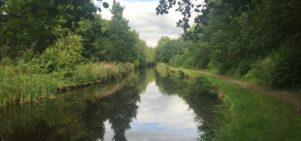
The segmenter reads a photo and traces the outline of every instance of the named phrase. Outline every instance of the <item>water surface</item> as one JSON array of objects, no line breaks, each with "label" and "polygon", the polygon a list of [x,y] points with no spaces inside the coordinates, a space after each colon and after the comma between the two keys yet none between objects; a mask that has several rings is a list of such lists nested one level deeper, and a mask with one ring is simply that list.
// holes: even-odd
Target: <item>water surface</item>
[{"label": "water surface", "polygon": [[[198,136],[197,129],[197,124],[194,119],[195,115],[183,99],[175,95],[170,96],[166,95],[162,95],[154,80],[147,85],[146,91],[140,94],[140,102],[137,103],[138,106],[136,118],[130,123],[131,129],[126,132],[126,136],[128,140],[133,141],[140,141],[144,140],[155,141],[162,141],[166,140],[175,141],[192,141],[197,140]],[[106,129],[107,131],[105,137],[106,140],[110,140],[114,135],[114,133],[109,122],[106,122]]]},{"label": "water surface", "polygon": [[163,77],[156,73],[151,69],[134,73],[122,80],[104,85],[95,86],[72,92],[58,96],[53,100],[43,100],[37,103],[21,105],[10,105],[0,111],[0,119],[2,123],[0,126],[0,140],[9,141],[66,141],[70,140],[79,141],[103,141],[112,141],[110,140],[122,141],[195,141],[203,139],[210,139],[213,134],[212,124],[214,115],[213,110],[218,103],[215,97],[209,94],[206,90],[201,80],[183,80],[179,78]]}]

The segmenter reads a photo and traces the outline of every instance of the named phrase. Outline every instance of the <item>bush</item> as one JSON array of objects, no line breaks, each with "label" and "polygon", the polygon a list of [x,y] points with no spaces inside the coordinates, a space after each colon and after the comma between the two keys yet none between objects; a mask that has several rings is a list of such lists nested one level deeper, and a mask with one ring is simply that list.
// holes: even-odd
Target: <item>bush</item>
[{"label": "bush", "polygon": [[275,57],[269,56],[264,59],[256,62],[251,70],[248,72],[246,76],[250,78],[254,77],[254,78],[264,81],[270,80],[271,74],[270,74],[275,67],[276,65],[274,61],[273,63],[273,59],[276,57],[274,56]]},{"label": "bush", "polygon": [[298,40],[292,38],[280,46],[281,48],[275,51],[269,55],[269,56],[262,60],[257,62],[254,67],[248,74],[249,77],[254,77],[265,82],[275,87],[287,87],[294,88],[301,87],[301,51],[298,46]]},{"label": "bush", "polygon": [[295,49],[291,50],[287,50],[283,49],[279,54],[278,58],[275,58],[275,66],[270,74],[274,76],[271,76],[269,81],[271,84],[272,85],[276,87],[289,87],[294,88],[301,87],[301,57],[300,59],[301,53],[299,48],[299,50]]},{"label": "bush", "polygon": [[70,68],[70,69],[74,68],[76,64],[77,64],[83,60],[82,54],[83,48],[82,41],[82,37],[78,35],[72,34],[70,33],[67,37],[61,38],[52,46],[46,49],[46,51],[39,57],[37,61],[43,69],[45,72],[49,72],[56,71],[61,69],[65,69]]},{"label": "bush", "polygon": [[238,66],[236,72],[236,74],[240,76],[244,75],[248,73],[249,70],[250,72],[252,61],[244,60],[242,61],[238,64]]},{"label": "bush", "polygon": [[0,63],[1,66],[5,66],[13,64],[13,61],[9,58],[6,57],[2,59]]}]

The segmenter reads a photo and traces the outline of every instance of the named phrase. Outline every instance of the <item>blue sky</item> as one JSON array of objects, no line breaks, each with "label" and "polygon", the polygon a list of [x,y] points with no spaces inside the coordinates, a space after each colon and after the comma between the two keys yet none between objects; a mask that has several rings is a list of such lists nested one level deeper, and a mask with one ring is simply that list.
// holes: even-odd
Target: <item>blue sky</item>
[{"label": "blue sky", "polygon": [[[173,38],[177,38],[181,33],[182,35],[182,29],[176,27],[176,22],[181,18],[180,14],[173,11],[172,11],[167,15],[156,15],[156,13],[155,9],[158,4],[158,0],[118,0],[125,8],[124,13],[124,17],[129,20],[129,24],[131,28],[139,32],[141,38],[146,41],[148,45],[154,47],[156,46],[159,39],[163,36],[167,36]],[[103,10],[101,13],[102,17],[106,19],[110,19],[111,15],[109,10]],[[111,6],[112,1],[113,0],[103,0],[110,3]]]}]

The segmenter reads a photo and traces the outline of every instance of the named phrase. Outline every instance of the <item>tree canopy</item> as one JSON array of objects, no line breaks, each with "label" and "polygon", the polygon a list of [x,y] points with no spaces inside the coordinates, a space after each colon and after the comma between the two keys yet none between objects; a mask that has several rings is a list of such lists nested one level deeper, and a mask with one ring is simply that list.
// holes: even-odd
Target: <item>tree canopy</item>
[{"label": "tree canopy", "polygon": [[[146,57],[147,52],[152,52],[140,38],[138,34],[129,27],[128,22],[123,16],[124,7],[121,6],[119,2],[114,1],[111,10],[113,16],[111,20],[105,20],[96,12],[109,7],[108,3],[99,0],[95,3],[88,1],[68,0],[64,1],[56,0],[44,0],[46,1],[36,0],[27,1],[19,0],[0,0],[0,16],[1,20],[0,25],[0,53],[1,59],[8,58],[12,59],[21,58],[26,53],[32,53],[34,58],[44,53],[47,49],[56,44],[69,35],[81,36],[79,37],[83,39],[78,44],[83,47],[81,54],[85,59],[96,61],[130,62],[141,64],[148,61],[141,59]],[[153,59],[151,57],[147,59]]]},{"label": "tree canopy", "polygon": [[[267,0],[263,1],[251,0],[208,0],[203,3],[203,11],[201,9],[200,20],[196,20],[195,25],[189,28],[189,26],[183,27],[186,30],[185,43],[178,52],[170,57],[168,61],[164,60],[163,62],[168,62],[174,65],[213,69],[221,73],[229,73],[254,79],[268,83],[276,87],[301,87],[301,64],[300,60],[301,53],[300,49],[301,31],[301,2],[297,0],[291,0],[287,1],[279,0]],[[157,10],[163,14],[175,5],[175,0],[168,1],[164,0],[160,0],[159,8]],[[180,12],[189,13],[193,12],[191,8],[196,7],[189,1],[183,0],[179,0],[177,5],[183,8]],[[179,50],[177,43],[170,47],[170,44],[163,47],[159,45],[156,51],[156,56],[160,56],[162,50]],[[183,19],[190,17],[184,14]],[[175,42],[182,42],[180,39]]]}]

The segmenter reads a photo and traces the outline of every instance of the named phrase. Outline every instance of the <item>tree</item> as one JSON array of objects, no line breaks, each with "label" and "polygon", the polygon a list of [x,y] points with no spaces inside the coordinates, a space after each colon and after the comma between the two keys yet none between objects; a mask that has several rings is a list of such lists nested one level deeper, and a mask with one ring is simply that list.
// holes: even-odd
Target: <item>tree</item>
[{"label": "tree", "polygon": [[19,0],[5,0],[5,6],[1,5],[1,29],[0,27],[1,44],[0,46],[1,50],[5,50],[5,56],[20,56],[21,53],[28,50],[31,50],[35,53],[41,53],[58,38],[62,36],[66,36],[69,32],[73,32],[80,27],[80,21],[85,20],[93,20],[94,16],[92,14],[96,12],[96,8],[91,1],[65,0],[66,1],[56,0],[44,0],[46,1],[36,0],[27,1]]},{"label": "tree", "polygon": [[134,34],[130,29],[128,22],[125,18],[124,20],[123,13],[124,7],[121,6],[119,2],[114,1],[112,6],[112,10],[111,11],[113,15],[112,18],[111,23],[108,29],[108,35],[110,40],[113,41],[112,47],[108,55],[110,56],[110,61],[127,62],[133,62],[137,55],[135,51],[135,43],[136,45]]},{"label": "tree", "polygon": [[162,62],[169,63],[173,56],[174,56],[180,52],[181,50],[181,45],[175,40],[171,39],[167,37],[163,37],[159,40],[158,45],[155,51],[155,55],[156,61],[160,61]]},{"label": "tree", "polygon": [[177,26],[182,27],[184,31],[185,34],[188,34],[188,30],[190,27],[189,20],[191,19],[193,11],[194,12],[199,14],[194,18],[194,21],[197,25],[197,27],[202,24],[207,24],[208,14],[209,0],[205,0],[204,2],[200,1],[196,1],[192,2],[191,0],[160,0],[159,3],[159,4],[156,9],[157,13],[162,15],[164,14],[168,14],[169,12],[168,13],[169,10],[177,5],[176,10],[182,14],[183,18],[181,19],[177,22]]},{"label": "tree", "polygon": [[[283,1],[285,0],[268,0],[264,1],[244,0],[207,0],[203,3],[200,18],[196,20],[196,24],[192,27],[186,26],[181,26],[185,29],[185,41],[188,47],[177,54],[165,54],[165,58],[164,62],[168,62],[174,65],[184,65],[189,64],[189,66],[214,69],[221,73],[226,73],[249,77],[254,77],[251,79],[257,79],[277,87],[296,87],[301,86],[300,80],[295,78],[300,78],[301,74],[299,67],[301,63],[295,56],[301,56],[298,46],[300,46],[301,34],[301,9],[301,1],[295,0]],[[161,0],[157,10],[160,14],[164,14],[178,3],[178,9],[184,16],[183,20],[184,25],[192,12],[191,8],[196,7],[190,0]],[[162,56],[162,48],[156,49],[156,56]],[[194,43],[188,44],[190,42]]]}]

